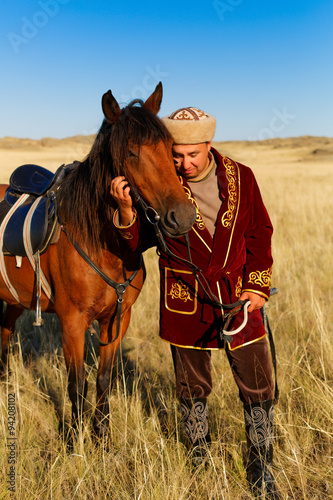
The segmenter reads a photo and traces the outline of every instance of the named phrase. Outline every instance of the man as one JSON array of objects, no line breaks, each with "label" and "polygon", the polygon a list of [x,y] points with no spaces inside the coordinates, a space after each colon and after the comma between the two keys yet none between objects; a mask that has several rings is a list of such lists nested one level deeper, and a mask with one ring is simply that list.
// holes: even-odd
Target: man
[{"label": "man", "polygon": [[[160,336],[170,343],[175,370],[177,394],[180,400],[185,431],[199,459],[204,455],[204,448],[210,441],[207,398],[212,390],[211,365],[211,349],[225,349],[243,403],[248,447],[246,467],[248,480],[254,491],[260,494],[265,491],[268,498],[278,498],[271,469],[272,461],[273,411],[274,387],[270,351],[260,309],[269,298],[272,267],[271,244],[272,226],[253,174],[249,168],[223,155],[210,146],[215,132],[216,121],[214,117],[196,108],[181,108],[162,120],[173,137],[173,155],[180,182],[197,211],[196,220],[188,236],[192,262],[202,270],[202,275],[196,278],[185,263],[162,251],[159,260],[161,284]],[[139,217],[133,205],[128,184],[124,177],[118,177],[112,181],[111,192],[119,207],[113,222],[134,251],[142,250],[156,244],[152,228],[143,217]],[[225,338],[220,335],[222,311],[217,302],[227,304],[246,299],[250,301],[248,323],[239,333]],[[188,251],[184,237],[177,239],[166,238],[167,245],[175,256],[188,260]],[[235,331],[244,319],[241,311],[228,328]],[[219,298],[214,303],[212,296]]]}]

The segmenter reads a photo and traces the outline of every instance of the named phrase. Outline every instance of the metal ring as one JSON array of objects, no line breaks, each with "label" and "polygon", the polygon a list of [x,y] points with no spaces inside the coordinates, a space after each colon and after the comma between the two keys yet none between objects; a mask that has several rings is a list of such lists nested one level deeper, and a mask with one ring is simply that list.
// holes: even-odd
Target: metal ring
[{"label": "metal ring", "polygon": [[[151,224],[155,224],[159,222],[160,218],[160,217],[156,210],[152,207],[147,207],[146,211],[145,209],[145,214],[147,219]],[[152,212],[152,217],[150,217],[149,212],[149,211]]]}]

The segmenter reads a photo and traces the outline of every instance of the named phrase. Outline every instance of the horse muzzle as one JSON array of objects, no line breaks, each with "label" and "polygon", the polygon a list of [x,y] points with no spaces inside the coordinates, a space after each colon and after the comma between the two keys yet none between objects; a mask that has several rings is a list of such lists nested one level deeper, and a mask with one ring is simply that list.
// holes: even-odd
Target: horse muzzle
[{"label": "horse muzzle", "polygon": [[179,206],[175,207],[167,211],[163,218],[161,216],[160,224],[162,229],[166,236],[173,238],[176,238],[182,236],[190,231],[196,219],[196,211],[194,205],[190,204],[186,204],[185,206]]}]

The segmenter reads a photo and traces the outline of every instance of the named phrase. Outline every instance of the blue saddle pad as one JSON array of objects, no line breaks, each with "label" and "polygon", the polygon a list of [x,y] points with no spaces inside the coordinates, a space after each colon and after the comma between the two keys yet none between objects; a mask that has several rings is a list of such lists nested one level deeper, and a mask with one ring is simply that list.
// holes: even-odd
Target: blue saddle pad
[{"label": "blue saddle pad", "polygon": [[[23,240],[23,229],[26,216],[32,204],[36,198],[32,196],[13,213],[6,227],[4,235],[4,250],[9,252],[10,254],[25,257],[26,253]],[[32,217],[31,224],[31,232],[30,237],[33,254],[38,250],[41,250],[46,239],[49,228],[49,221],[54,219],[55,210],[54,209],[54,202],[50,202],[50,198],[42,197]]]}]

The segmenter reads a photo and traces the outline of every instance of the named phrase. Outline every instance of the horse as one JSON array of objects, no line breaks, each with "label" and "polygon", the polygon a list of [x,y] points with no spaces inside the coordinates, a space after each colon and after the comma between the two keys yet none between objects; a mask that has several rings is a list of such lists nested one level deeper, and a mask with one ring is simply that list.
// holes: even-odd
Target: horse
[{"label": "horse", "polygon": [[[99,363],[96,381],[96,408],[93,421],[93,431],[100,437],[107,433],[109,425],[109,409],[108,394],[111,384],[115,356],[128,327],[131,314],[131,307],[137,298],[143,285],[145,276],[144,262],[135,254],[131,252],[113,224],[113,217],[117,206],[110,193],[110,186],[113,176],[125,174],[130,184],[144,201],[159,217],[160,229],[171,237],[178,237],[187,233],[191,228],[196,216],[194,207],[187,197],[177,176],[172,155],[172,137],[158,117],[163,91],[161,81],[146,101],[136,99],[122,109],[110,90],[102,96],[103,121],[88,155],[82,162],[78,162],[63,180],[56,194],[57,216],[62,229],[59,239],[40,255],[40,268],[52,290],[53,300],[42,291],[40,298],[41,311],[56,313],[60,321],[62,343],[68,378],[68,392],[72,408],[72,427],[78,426],[83,414],[83,404],[87,391],[84,364],[85,331],[97,320],[100,328]],[[16,321],[24,309],[34,309],[36,305],[36,280],[34,272],[27,257],[23,257],[21,267],[17,269],[14,256],[5,256],[4,260],[9,280],[16,291],[19,300],[15,299],[1,276],[0,281],[0,300],[7,303],[2,322],[1,334],[2,344],[1,368],[3,372],[8,371],[8,350],[10,338],[14,331]],[[116,289],[104,280],[103,276],[119,285],[126,278],[130,282],[121,297],[121,313],[117,321],[119,310],[119,296]],[[8,186],[2,185],[0,189],[0,198],[4,195]],[[90,263],[82,256],[87,256]]]}]

